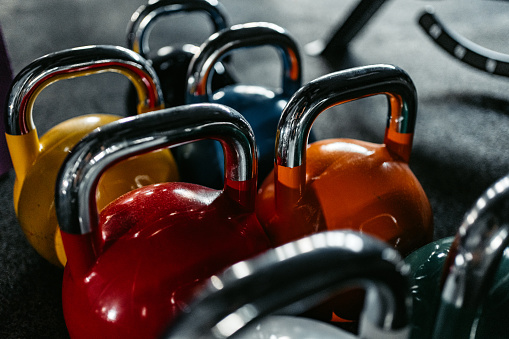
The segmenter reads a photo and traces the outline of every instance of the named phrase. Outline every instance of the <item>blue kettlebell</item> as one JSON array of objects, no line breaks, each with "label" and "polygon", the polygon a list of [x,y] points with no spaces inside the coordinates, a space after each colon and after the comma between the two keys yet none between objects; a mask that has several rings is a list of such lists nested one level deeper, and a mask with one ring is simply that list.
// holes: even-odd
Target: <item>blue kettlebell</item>
[{"label": "blue kettlebell", "polygon": [[[259,173],[259,184],[273,168],[274,150],[277,126],[282,110],[291,97],[301,87],[301,56],[296,42],[285,29],[270,23],[258,22],[236,25],[214,34],[200,47],[200,51],[193,58],[189,67],[186,99],[188,103],[208,102],[222,104],[234,108],[242,114],[253,128],[258,145]],[[233,84],[214,91],[212,84],[213,65],[222,60],[236,49],[257,47],[270,46],[275,48],[281,57],[282,65],[282,78],[281,89],[272,89],[260,86],[240,84]],[[181,149],[185,153],[185,161],[179,161],[179,166],[183,167],[182,173],[187,173],[189,180],[205,180],[209,186],[222,187],[223,158],[219,144],[209,143],[193,143],[193,149]],[[201,158],[196,154],[214,153],[210,163],[205,167],[196,163],[194,159]]]},{"label": "blue kettlebell", "polygon": [[[219,2],[211,0],[162,0],[158,1],[151,1],[147,4],[139,7],[132,16],[127,29],[127,47],[150,60],[160,80],[166,107],[184,105],[187,79],[187,70],[192,57],[200,48],[191,44],[186,44],[182,46],[166,46],[159,49],[153,57],[149,45],[149,36],[155,23],[160,19],[167,16],[172,16],[182,13],[204,13],[209,17],[213,27],[213,33],[227,28],[227,19],[225,9]],[[235,79],[227,69],[226,63],[220,63],[215,66],[215,75],[212,80],[212,87],[217,89],[227,85],[235,83]],[[133,86],[130,86],[127,99],[128,101],[127,108],[130,115],[136,115],[137,96]]]}]

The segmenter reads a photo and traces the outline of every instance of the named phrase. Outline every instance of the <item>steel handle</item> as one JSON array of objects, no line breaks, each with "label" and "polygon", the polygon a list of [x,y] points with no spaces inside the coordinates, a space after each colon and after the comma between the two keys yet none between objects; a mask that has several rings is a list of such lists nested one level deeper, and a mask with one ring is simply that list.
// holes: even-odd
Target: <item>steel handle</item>
[{"label": "steel handle", "polygon": [[215,32],[227,28],[227,22],[226,13],[222,5],[217,0],[162,0],[158,1],[151,1],[146,5],[140,6],[132,16],[127,29],[127,47],[145,57],[149,55],[150,51],[149,42],[149,35],[155,23],[160,19],[165,16],[171,15],[182,12],[202,12],[207,14],[214,26]]},{"label": "steel handle", "polygon": [[[58,221],[62,231],[72,234],[88,234],[97,228],[97,210],[95,204],[95,191],[99,178],[106,169],[127,158],[154,150],[207,138],[218,140],[223,146],[226,164],[225,175],[225,189],[234,190],[240,187],[227,187],[229,182],[248,182],[252,188],[249,192],[239,192],[239,199],[253,200],[256,190],[256,147],[252,130],[246,120],[233,109],[220,105],[195,104],[157,111],[119,120],[99,128],[81,140],[73,149],[63,164],[58,177],[55,196]],[[238,203],[244,204],[243,200]]]},{"label": "steel handle", "polygon": [[211,85],[212,73],[214,65],[225,57],[232,51],[236,49],[261,46],[274,46],[280,53],[283,65],[282,86],[282,91],[283,95],[291,96],[301,85],[301,56],[297,45],[294,39],[290,36],[288,32],[281,27],[274,24],[262,22],[257,22],[238,25],[236,25],[212,35],[201,47],[200,52],[195,55],[191,62],[188,72],[187,98],[188,102],[203,102],[203,98],[212,94]]},{"label": "steel handle", "polygon": [[170,328],[165,338],[226,338],[248,324],[276,311],[284,313],[299,313],[339,291],[346,286],[361,285],[368,289],[368,300],[370,304],[375,301],[365,312],[364,321],[370,323],[363,328],[380,332],[399,332],[402,338],[408,334],[408,310],[411,300],[405,276],[401,273],[402,261],[397,252],[371,237],[350,231],[332,231],[313,235],[278,247],[250,260],[237,263],[222,273],[211,277],[204,290],[186,312]]}]

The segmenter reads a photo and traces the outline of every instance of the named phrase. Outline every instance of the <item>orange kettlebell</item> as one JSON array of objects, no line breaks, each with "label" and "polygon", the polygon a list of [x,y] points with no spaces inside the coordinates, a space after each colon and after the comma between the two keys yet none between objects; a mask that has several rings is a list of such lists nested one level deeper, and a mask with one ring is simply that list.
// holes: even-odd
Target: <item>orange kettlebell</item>
[{"label": "orange kettlebell", "polygon": [[[433,234],[433,221],[431,207],[424,191],[408,165],[412,145],[417,109],[417,97],[415,88],[409,76],[401,69],[388,65],[375,65],[350,69],[330,74],[317,79],[304,86],[296,93],[285,107],[278,125],[275,155],[275,171],[264,181],[257,198],[257,214],[274,245],[279,245],[316,232],[338,229],[351,229],[369,234],[387,242],[405,255],[431,241]],[[387,95],[390,106],[383,145],[349,139],[335,139],[318,141],[308,146],[307,141],[312,124],[318,115],[332,106],[378,94]]]},{"label": "orange kettlebell", "polygon": [[[104,72],[115,72],[125,75],[135,85],[139,99],[138,112],[142,113],[159,109],[164,107],[159,81],[150,63],[137,54],[125,48],[114,46],[87,46],[52,53],[35,60],[21,71],[13,81],[8,96],[6,116],[6,139],[16,175],[14,186],[14,206],[20,225],[28,240],[41,256],[57,266],[65,266],[66,258],[61,239],[54,206],[55,183],[58,172],[63,161],[71,149],[80,139],[99,126],[120,119],[120,116],[105,114],[86,115],[72,118],[53,127],[39,139],[32,117],[34,102],[39,93],[47,86],[60,80]],[[137,157],[130,158],[108,170],[100,182],[96,197],[99,210],[119,196],[135,188],[154,183],[178,180],[178,172],[171,153],[166,149]]]}]

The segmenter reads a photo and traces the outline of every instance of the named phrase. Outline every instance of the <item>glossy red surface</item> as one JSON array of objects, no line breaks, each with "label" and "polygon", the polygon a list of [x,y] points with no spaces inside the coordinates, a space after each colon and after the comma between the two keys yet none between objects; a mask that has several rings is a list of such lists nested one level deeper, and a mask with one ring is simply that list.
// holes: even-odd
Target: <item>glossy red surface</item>
[{"label": "glossy red surface", "polygon": [[[63,293],[63,306],[67,327],[72,338],[156,338],[186,304],[201,281],[238,261],[246,259],[269,248],[269,242],[253,211],[251,206],[244,207],[230,197],[228,188],[223,192],[191,184],[179,183],[166,183],[141,188],[126,194],[109,205],[101,212],[98,236],[92,240],[86,235],[72,235],[61,232],[68,252],[68,246],[79,252],[81,246],[87,246],[86,242],[92,242],[98,256],[80,266],[71,256],[64,272]],[[127,231],[122,237],[114,241],[104,241],[111,230],[120,228]]]}]

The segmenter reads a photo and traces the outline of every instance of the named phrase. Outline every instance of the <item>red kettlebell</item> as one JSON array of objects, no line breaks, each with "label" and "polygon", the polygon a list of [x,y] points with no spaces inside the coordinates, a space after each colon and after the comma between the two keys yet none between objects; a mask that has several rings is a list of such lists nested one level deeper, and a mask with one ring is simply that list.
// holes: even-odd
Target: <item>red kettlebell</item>
[{"label": "red kettlebell", "polygon": [[[254,212],[256,189],[256,146],[251,128],[240,114],[226,106],[197,104],[177,107],[120,120],[99,128],[81,141],[72,151],[61,170],[56,190],[57,215],[61,227],[62,239],[68,259],[63,278],[63,311],[67,327],[72,338],[153,338],[161,334],[170,321],[184,308],[200,282],[234,263],[248,258],[269,248],[269,241]],[[129,192],[111,203],[97,215],[94,196],[100,176],[109,167],[125,158],[178,144],[204,139],[211,138],[219,141],[224,148],[226,166],[224,190],[216,190],[194,184],[173,182],[148,186]],[[124,235],[115,241],[104,241],[110,229],[125,229]]]},{"label": "red kettlebell", "polygon": [[[420,184],[408,166],[412,143],[417,107],[416,90],[410,78],[402,69],[388,65],[376,65],[350,69],[330,74],[317,79],[302,87],[292,98],[284,110],[277,130],[275,170],[263,183],[257,199],[257,214],[275,246],[317,232],[336,229],[353,229],[372,235],[391,244],[404,255],[431,241],[433,234],[432,213],[429,202]],[[318,141],[308,147],[307,140],[312,123],[318,115],[330,107],[361,98],[384,93],[388,97],[390,106],[383,145],[348,139],[334,139]]]}]

